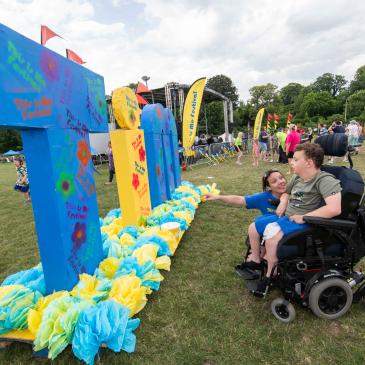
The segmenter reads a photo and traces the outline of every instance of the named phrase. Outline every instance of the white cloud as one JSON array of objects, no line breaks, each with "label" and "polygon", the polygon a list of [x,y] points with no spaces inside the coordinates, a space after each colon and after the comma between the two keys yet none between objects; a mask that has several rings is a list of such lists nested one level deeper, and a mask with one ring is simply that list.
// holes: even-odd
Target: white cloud
[{"label": "white cloud", "polygon": [[[230,1],[186,0],[135,0],[135,9],[144,9],[140,13],[131,11],[133,0],[111,0],[107,2],[80,0],[61,0],[53,1],[37,0],[25,2],[0,0],[0,22],[39,42],[40,24],[45,24],[65,38],[65,40],[54,38],[47,43],[48,47],[63,54],[66,47],[72,49],[88,62],[87,67],[105,76],[106,93],[119,86],[138,81],[143,74],[150,76],[149,86],[158,87],[171,80],[189,84],[203,75],[209,77],[222,73],[232,78],[239,90],[241,98],[248,98],[248,89],[256,84],[271,82],[281,87],[290,82],[309,83],[325,72],[344,74],[350,80],[357,68],[365,63],[364,38],[365,24],[362,19],[365,8],[365,3],[340,0],[312,0],[298,1],[284,0],[275,3],[269,0],[251,1],[234,0]],[[100,6],[103,10],[103,18],[100,13]],[[107,21],[109,12],[111,21]]]}]

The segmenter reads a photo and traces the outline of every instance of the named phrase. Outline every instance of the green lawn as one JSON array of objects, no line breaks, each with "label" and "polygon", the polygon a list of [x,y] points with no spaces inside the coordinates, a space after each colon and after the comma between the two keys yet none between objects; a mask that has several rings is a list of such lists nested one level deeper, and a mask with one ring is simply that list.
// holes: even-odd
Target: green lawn
[{"label": "green lawn", "polygon": [[[328,322],[317,318],[309,312],[296,306],[297,318],[292,324],[285,325],[277,321],[271,314],[269,302],[280,294],[274,291],[264,300],[253,298],[245,288],[245,282],[234,273],[234,265],[242,259],[244,237],[248,226],[255,213],[211,202],[201,204],[189,231],[185,234],[175,255],[172,259],[172,270],[168,273],[162,272],[165,277],[160,290],[150,296],[147,306],[139,315],[141,324],[137,331],[137,348],[134,354],[115,354],[107,349],[101,356],[101,364],[210,364],[363,364],[365,360],[365,303],[354,305],[346,316],[336,321]],[[8,275],[36,264],[39,260],[31,206],[23,203],[23,197],[11,190],[15,179],[15,168],[9,164],[0,164],[0,224],[0,280]],[[222,193],[243,195],[260,191],[260,177],[263,171],[273,166],[283,168],[275,164],[265,163],[257,169],[252,168],[249,158],[245,157],[243,166],[236,165],[233,160],[217,166],[197,166],[183,174],[183,178],[196,184],[216,182]],[[106,186],[107,173],[105,166],[96,177],[100,216],[104,215],[118,204],[116,185]],[[45,364],[42,360],[32,358],[31,345],[15,343],[0,353],[0,364]],[[54,364],[79,364],[68,348],[55,360]],[[364,155],[355,156],[355,165],[365,177]]]}]

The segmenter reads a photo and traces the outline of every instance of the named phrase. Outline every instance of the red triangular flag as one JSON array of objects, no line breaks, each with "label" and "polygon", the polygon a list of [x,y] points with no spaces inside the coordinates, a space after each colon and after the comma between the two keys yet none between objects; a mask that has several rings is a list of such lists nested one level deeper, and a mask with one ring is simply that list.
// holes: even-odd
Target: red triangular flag
[{"label": "red triangular flag", "polygon": [[138,83],[136,91],[136,94],[146,92],[150,92],[150,91],[143,83],[139,82]]},{"label": "red triangular flag", "polygon": [[138,102],[138,104],[145,105],[149,104],[148,101],[146,101],[143,97],[136,93],[136,97]]},{"label": "red triangular flag", "polygon": [[267,116],[267,120],[269,123],[272,119],[273,118],[271,114],[269,113]]},{"label": "red triangular flag", "polygon": [[51,38],[56,36],[61,38],[63,39],[62,37],[54,32],[49,28],[47,26],[41,25],[41,44],[44,45],[45,45],[47,41]]},{"label": "red triangular flag", "polygon": [[79,64],[83,64],[87,62],[83,61],[81,57],[80,57],[74,52],[72,50],[66,49],[66,57],[71,60]]}]

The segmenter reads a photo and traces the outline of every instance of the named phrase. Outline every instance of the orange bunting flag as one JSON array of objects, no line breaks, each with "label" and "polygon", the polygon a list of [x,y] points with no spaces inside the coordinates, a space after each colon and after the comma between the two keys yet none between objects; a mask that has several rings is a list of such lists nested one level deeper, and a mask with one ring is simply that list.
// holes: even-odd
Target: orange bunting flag
[{"label": "orange bunting flag", "polygon": [[267,117],[267,132],[270,132],[271,130],[271,125],[270,123],[272,119],[272,115],[269,113]]},{"label": "orange bunting flag", "polygon": [[287,128],[289,128],[292,120],[293,119],[293,115],[289,112],[288,114],[287,121]]},{"label": "orange bunting flag", "polygon": [[277,129],[278,124],[279,120],[279,116],[275,113],[274,114],[274,121],[275,129]]},{"label": "orange bunting flag", "polygon": [[66,49],[66,57],[71,60],[79,64],[85,64],[86,62],[82,60],[82,58],[80,57],[74,52],[72,50]]},{"label": "orange bunting flag", "polygon": [[59,37],[63,39],[61,36],[54,32],[49,28],[47,26],[41,25],[41,44],[44,45],[45,45],[47,41],[51,38],[55,37],[55,36]]}]

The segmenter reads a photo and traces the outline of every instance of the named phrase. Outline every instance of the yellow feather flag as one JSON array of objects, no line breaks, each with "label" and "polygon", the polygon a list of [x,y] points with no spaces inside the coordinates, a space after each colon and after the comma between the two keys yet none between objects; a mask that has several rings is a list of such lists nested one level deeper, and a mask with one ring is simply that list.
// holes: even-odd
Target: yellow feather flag
[{"label": "yellow feather flag", "polygon": [[206,78],[202,78],[195,81],[191,86],[187,94],[184,105],[183,112],[183,146],[185,150],[186,155],[189,155],[195,138],[197,129],[199,112],[206,81]]},{"label": "yellow feather flag", "polygon": [[261,128],[261,125],[264,113],[264,108],[261,108],[258,112],[255,119],[254,130],[254,134],[253,138],[258,140],[260,132]]}]

